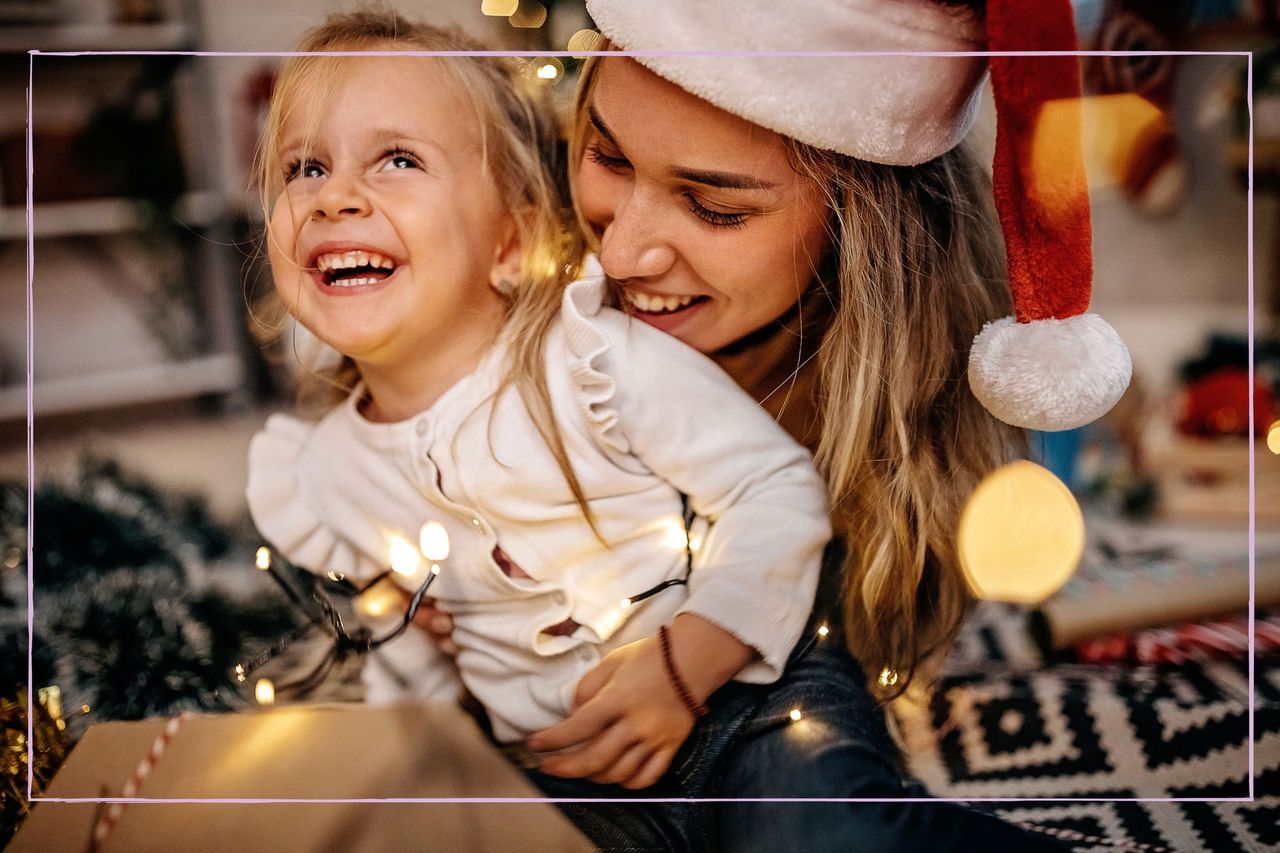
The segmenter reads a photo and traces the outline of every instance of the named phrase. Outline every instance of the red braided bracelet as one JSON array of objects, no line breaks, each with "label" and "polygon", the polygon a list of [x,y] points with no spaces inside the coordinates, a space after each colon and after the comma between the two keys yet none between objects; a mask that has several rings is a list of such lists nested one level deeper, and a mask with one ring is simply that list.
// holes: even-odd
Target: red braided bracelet
[{"label": "red braided bracelet", "polygon": [[705,716],[709,713],[709,708],[704,704],[697,702],[676,669],[672,655],[668,627],[664,625],[659,628],[659,638],[663,659],[670,681],[683,703],[696,719]]}]

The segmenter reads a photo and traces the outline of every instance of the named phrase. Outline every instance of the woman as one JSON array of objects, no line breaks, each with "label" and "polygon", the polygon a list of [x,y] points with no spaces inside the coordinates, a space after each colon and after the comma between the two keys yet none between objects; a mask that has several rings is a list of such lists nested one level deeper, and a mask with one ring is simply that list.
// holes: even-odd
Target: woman
[{"label": "woman", "polygon": [[[548,753],[532,777],[551,797],[643,797],[773,798],[920,798],[923,790],[903,784],[879,704],[898,695],[949,646],[971,602],[953,542],[962,502],[985,474],[1017,453],[1019,436],[986,412],[965,383],[967,352],[983,324],[1009,313],[1000,243],[986,179],[958,142],[969,125],[980,62],[918,69],[922,98],[908,97],[889,84],[872,113],[827,123],[807,111],[839,80],[809,76],[798,108],[776,122],[758,88],[770,88],[769,75],[747,81],[675,60],[613,58],[589,63],[581,79],[571,159],[576,204],[606,272],[635,316],[709,355],[815,453],[832,499],[834,525],[846,547],[832,552],[810,635],[781,681],[767,689],[732,683],[705,700],[713,709],[657,784],[628,765],[602,722],[577,715],[531,739],[529,746]],[[920,801],[893,803],[719,803],[715,807],[676,803],[565,805],[584,831],[605,849],[690,849],[777,850],[801,840],[818,849],[1029,849],[1050,842],[965,808]],[[976,20],[945,4],[868,0],[862,3],[806,3],[787,8],[787,15],[844,18],[850,11],[917,50],[980,50]],[[632,51],[674,45],[656,40],[650,22],[716,14],[672,1],[641,5],[595,0],[588,7],[606,35]],[[843,135],[879,149],[879,162],[835,151],[826,139]],[[752,32],[778,13],[740,3]],[[421,620],[447,644],[448,616],[428,613]],[[913,114],[886,132],[874,110]],[[732,17],[691,21],[692,26],[738,28]],[[909,7],[907,23],[893,16]]]}]

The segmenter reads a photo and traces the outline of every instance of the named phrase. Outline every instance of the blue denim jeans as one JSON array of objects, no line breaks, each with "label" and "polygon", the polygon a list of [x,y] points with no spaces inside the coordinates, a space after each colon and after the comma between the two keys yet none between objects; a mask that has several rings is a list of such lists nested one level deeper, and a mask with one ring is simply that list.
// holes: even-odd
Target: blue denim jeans
[{"label": "blue denim jeans", "polygon": [[[1048,837],[1024,831],[995,817],[955,803],[830,803],[692,802],[702,798],[807,798],[926,797],[922,786],[903,782],[882,712],[868,691],[859,668],[836,635],[801,642],[781,680],[771,685],[728,684],[707,701],[712,713],[700,720],[661,782],[638,792],[526,771],[541,791],[554,798],[678,798],[682,801],[659,803],[560,803],[561,808],[601,850],[614,851],[814,851],[1026,851],[1063,849]],[[788,714],[799,707],[803,719],[793,723]]]}]

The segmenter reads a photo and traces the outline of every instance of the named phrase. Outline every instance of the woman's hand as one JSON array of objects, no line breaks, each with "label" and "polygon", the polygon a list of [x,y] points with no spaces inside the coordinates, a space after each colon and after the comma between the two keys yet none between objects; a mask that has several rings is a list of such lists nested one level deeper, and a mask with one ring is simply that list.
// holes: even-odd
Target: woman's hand
[{"label": "woman's hand", "polygon": [[[436,646],[442,653],[451,657],[456,656],[459,650],[456,642],[452,639],[453,619],[449,614],[437,608],[435,598],[423,598],[413,618],[413,624],[427,633]],[[412,595],[402,590],[407,604]]]},{"label": "woman's hand", "polygon": [[530,737],[527,745],[537,753],[576,748],[571,751],[543,758],[539,769],[549,774],[570,778],[586,777],[596,782],[640,789],[654,784],[666,770],[675,754],[692,729],[694,718],[669,681],[657,639],[652,637],[621,647],[606,656],[578,682],[573,709],[566,720]]},{"label": "woman's hand", "polygon": [[[528,747],[535,752],[562,752],[544,757],[539,769],[548,774],[570,778],[586,777],[598,783],[617,784],[627,788],[646,788],[657,782],[692,729],[695,719],[678,694],[665,665],[658,638],[651,637],[614,650],[580,679],[570,715],[563,722],[529,737]],[[696,699],[701,702],[748,663],[754,651],[712,623],[690,613],[678,616],[670,628],[672,651],[677,670]]]}]

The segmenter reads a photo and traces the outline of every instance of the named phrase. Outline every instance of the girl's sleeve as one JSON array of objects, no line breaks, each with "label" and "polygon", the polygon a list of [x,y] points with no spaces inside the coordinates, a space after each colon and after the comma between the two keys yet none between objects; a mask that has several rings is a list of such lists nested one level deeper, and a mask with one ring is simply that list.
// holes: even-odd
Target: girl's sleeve
[{"label": "girl's sleeve", "polygon": [[[571,369],[586,392],[579,403],[603,442],[616,451],[631,454],[689,498],[692,510],[712,523],[696,549],[688,599],[681,610],[706,618],[759,652],[760,658],[737,676],[740,681],[767,682],[777,679],[811,612],[824,547],[831,536],[824,485],[809,454],[711,360],[669,336],[609,308],[599,309],[585,326],[575,324],[567,294],[565,318],[569,347],[579,355]],[[594,307],[579,290],[577,312]]]},{"label": "girl's sleeve", "polygon": [[323,484],[315,482],[326,474],[323,459],[331,454],[315,446],[317,426],[286,415],[274,414],[251,440],[246,498],[255,526],[267,542],[291,562],[313,572],[339,572],[355,580],[375,576],[381,569],[344,539],[337,535],[314,503]]}]

